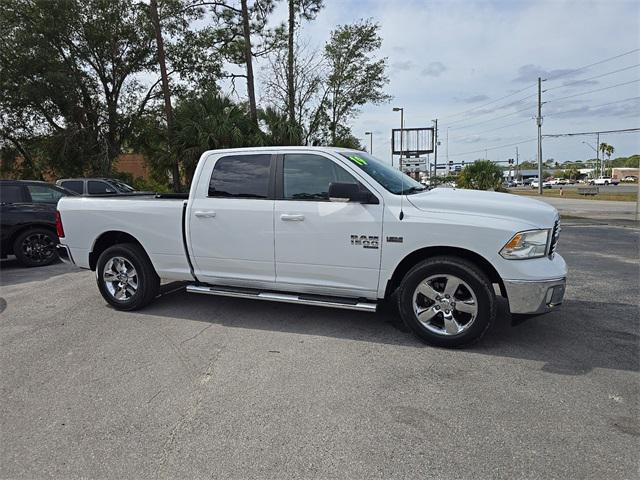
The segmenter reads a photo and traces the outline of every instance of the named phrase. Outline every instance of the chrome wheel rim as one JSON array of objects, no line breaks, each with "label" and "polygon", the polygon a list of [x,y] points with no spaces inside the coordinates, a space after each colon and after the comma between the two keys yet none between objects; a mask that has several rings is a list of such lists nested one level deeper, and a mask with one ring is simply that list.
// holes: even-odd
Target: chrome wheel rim
[{"label": "chrome wheel rim", "polygon": [[44,233],[35,233],[27,236],[22,243],[22,252],[24,256],[37,263],[42,263],[50,260],[54,253],[55,244],[54,243],[50,236]]},{"label": "chrome wheel rim", "polygon": [[476,294],[470,286],[457,276],[449,274],[439,274],[428,277],[417,285],[413,295],[413,309],[418,320],[425,328],[434,333],[443,336],[452,336],[461,334],[471,327],[478,315],[478,304]]},{"label": "chrome wheel rim", "polygon": [[115,299],[119,301],[126,301],[131,299],[137,292],[139,284],[137,272],[131,262],[123,257],[117,256],[109,259],[105,265],[102,274],[102,278],[105,286],[110,295]]}]

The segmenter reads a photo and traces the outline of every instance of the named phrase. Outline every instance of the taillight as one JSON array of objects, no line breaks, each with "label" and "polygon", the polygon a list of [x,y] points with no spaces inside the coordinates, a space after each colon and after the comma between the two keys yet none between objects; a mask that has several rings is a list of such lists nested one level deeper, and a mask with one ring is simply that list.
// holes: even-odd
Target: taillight
[{"label": "taillight", "polygon": [[65,235],[62,223],[60,212],[56,210],[55,214],[56,230],[57,235],[60,239],[65,237]]}]

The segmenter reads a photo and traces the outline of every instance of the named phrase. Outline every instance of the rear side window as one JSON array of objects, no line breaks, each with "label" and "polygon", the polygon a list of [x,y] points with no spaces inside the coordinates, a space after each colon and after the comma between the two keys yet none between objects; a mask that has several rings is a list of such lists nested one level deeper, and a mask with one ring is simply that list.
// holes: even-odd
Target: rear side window
[{"label": "rear side window", "polygon": [[0,185],[0,203],[19,203],[25,201],[23,194],[23,187],[20,185]]},{"label": "rear side window", "polygon": [[67,181],[61,182],[61,186],[71,191],[75,192],[79,194],[83,194],[84,182],[79,180],[75,180],[71,181]]},{"label": "rear side window", "polygon": [[215,164],[210,181],[208,195],[213,197],[249,198],[264,199],[268,198],[271,158],[271,154],[261,154],[257,155],[239,155],[220,158]]},{"label": "rear side window", "polygon": [[27,185],[33,203],[41,203],[56,204],[61,197],[65,196],[63,191],[44,185]]},{"label": "rear side window", "polygon": [[111,194],[116,193],[116,189],[105,182],[101,181],[93,181],[89,180],[87,187],[88,194]]}]

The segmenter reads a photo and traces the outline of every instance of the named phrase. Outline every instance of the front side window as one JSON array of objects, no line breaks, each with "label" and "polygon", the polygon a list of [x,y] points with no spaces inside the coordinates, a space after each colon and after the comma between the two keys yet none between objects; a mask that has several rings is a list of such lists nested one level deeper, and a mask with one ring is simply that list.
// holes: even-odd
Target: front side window
[{"label": "front side window", "polygon": [[68,181],[65,181],[61,182],[61,186],[69,190],[79,194],[83,194],[84,185],[84,181],[80,180],[72,180]]},{"label": "front side window", "polygon": [[284,198],[290,200],[329,200],[328,191],[331,182],[358,183],[356,179],[345,170],[334,162],[322,156],[309,154],[285,154],[284,159],[284,171],[283,194]]},{"label": "front side window", "polygon": [[223,157],[218,160],[214,167],[210,181],[208,193],[209,197],[247,198],[268,199],[271,158],[271,154],[259,154],[257,155],[242,155]]},{"label": "front side window", "polygon": [[33,203],[39,203],[56,204],[61,197],[65,196],[64,191],[56,188],[44,185],[27,185],[27,187],[31,197]]},{"label": "front side window", "polygon": [[90,180],[88,183],[87,188],[88,194],[111,194],[116,193],[115,188],[106,183],[107,182]]},{"label": "front side window", "polygon": [[426,190],[424,186],[399,170],[377,159],[366,153],[358,151],[348,152],[341,151],[340,154],[366,173],[387,190],[394,194],[402,194],[400,193],[410,194],[420,192]]}]

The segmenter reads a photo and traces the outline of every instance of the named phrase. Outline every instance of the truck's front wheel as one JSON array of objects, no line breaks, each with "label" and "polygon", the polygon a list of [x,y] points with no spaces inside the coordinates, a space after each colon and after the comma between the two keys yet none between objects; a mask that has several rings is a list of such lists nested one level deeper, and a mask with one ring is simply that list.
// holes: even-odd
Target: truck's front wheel
[{"label": "truck's front wheel", "polygon": [[493,321],[496,315],[495,294],[491,283],[485,274],[472,263],[459,258],[444,256],[425,260],[419,263],[406,274],[400,286],[398,294],[398,306],[404,321],[418,336],[427,342],[438,346],[449,347],[458,347],[470,344],[480,339]]},{"label": "truck's front wheel", "polygon": [[100,256],[97,263],[96,274],[98,287],[104,299],[116,309],[128,311],[139,309],[145,306],[155,298],[159,290],[160,281],[148,257],[142,248],[132,243],[115,245],[105,250]]}]

